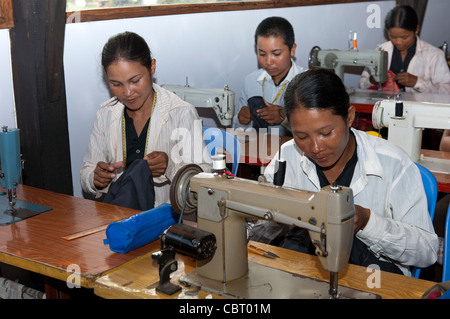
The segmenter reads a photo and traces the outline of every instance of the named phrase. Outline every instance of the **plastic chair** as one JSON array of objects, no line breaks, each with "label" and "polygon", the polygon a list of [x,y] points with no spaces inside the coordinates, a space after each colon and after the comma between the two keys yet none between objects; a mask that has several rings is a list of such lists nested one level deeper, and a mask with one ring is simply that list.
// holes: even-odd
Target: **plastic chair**
[{"label": "plastic chair", "polygon": [[240,158],[241,147],[237,137],[225,131],[218,128],[212,127],[203,127],[204,136],[206,145],[209,153],[212,156],[217,154],[217,148],[220,147],[231,155],[233,161],[232,166],[231,172],[234,176],[237,174]]},{"label": "plastic chair", "polygon": [[446,221],[445,226],[443,254],[443,267],[442,282],[449,281],[450,279],[450,204],[447,213]]},{"label": "plastic chair", "polygon": [[416,164],[418,168],[419,168],[427,197],[428,209],[430,217],[433,222],[437,200],[438,194],[438,186],[436,178],[433,173],[423,166],[417,163]]},{"label": "plastic chair", "polygon": [[[428,211],[430,215],[431,221],[433,221],[437,201],[438,193],[438,186],[437,181],[433,173],[423,166],[417,163],[416,164],[421,174],[422,179],[425,191],[427,197]],[[412,271],[412,277],[419,278],[420,274],[420,268],[414,268]]]}]

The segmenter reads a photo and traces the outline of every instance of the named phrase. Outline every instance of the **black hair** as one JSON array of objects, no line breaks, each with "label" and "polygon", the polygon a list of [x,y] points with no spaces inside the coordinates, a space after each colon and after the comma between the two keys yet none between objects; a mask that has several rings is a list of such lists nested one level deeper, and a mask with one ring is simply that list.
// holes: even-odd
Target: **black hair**
[{"label": "black hair", "polygon": [[259,36],[266,37],[272,36],[277,37],[282,37],[285,43],[289,48],[291,50],[295,42],[294,30],[292,26],[289,21],[284,18],[280,17],[270,17],[263,20],[258,26],[255,32],[255,46]]},{"label": "black hair", "polygon": [[120,59],[139,62],[144,66],[151,70],[152,60],[150,49],[146,42],[142,37],[135,33],[129,31],[117,34],[108,39],[107,43],[103,46],[101,62],[105,72],[108,66]]},{"label": "black hair", "polygon": [[395,27],[415,32],[419,24],[418,18],[416,13],[414,9],[410,6],[406,5],[400,5],[395,7],[390,11],[388,13],[385,19],[385,29],[388,30]]},{"label": "black hair", "polygon": [[296,108],[301,106],[308,109],[313,108],[330,109],[334,115],[342,116],[345,120],[348,116],[348,109],[350,105],[350,99],[342,80],[333,72],[328,69],[317,68],[306,71],[295,76],[286,89],[284,100],[286,114],[289,120],[290,115]]}]

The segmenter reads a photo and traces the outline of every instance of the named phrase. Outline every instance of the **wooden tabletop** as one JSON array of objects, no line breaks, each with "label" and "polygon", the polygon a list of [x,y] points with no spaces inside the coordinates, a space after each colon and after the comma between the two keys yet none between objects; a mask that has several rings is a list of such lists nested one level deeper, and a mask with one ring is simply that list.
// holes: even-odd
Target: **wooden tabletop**
[{"label": "wooden tabletop", "polygon": [[[443,192],[450,193],[450,174],[445,173],[441,172],[432,172],[435,177],[436,177],[438,184],[438,188],[439,192]],[[428,150],[422,149],[420,154],[426,157],[445,160],[449,160],[450,162],[450,152],[444,152],[432,150]],[[450,171],[450,167],[448,170]]]},{"label": "wooden tabletop", "polygon": [[108,245],[104,245],[102,240],[106,238],[104,230],[87,236],[68,241],[62,237],[127,218],[139,212],[135,210],[97,202],[26,186],[20,186],[17,190],[17,199],[40,205],[51,207],[50,211],[20,221],[9,225],[0,225],[0,261],[9,264],[53,278],[65,281],[78,266],[80,273],[80,284],[84,287],[92,287],[95,280],[106,272],[131,260],[149,253],[149,247],[145,246],[125,254],[116,253],[110,250]]},{"label": "wooden tabletop", "polygon": [[[98,279],[94,287],[94,292],[98,295],[105,298],[133,299],[138,298],[158,299],[211,298],[221,298],[223,297],[202,291],[195,291],[182,285],[182,290],[171,297],[154,291],[159,282],[158,266],[155,260],[148,256],[137,259]],[[418,279],[380,271],[379,288],[369,288],[367,282],[371,283],[375,282],[370,277],[374,272],[368,272],[366,268],[353,265],[349,265],[339,273],[339,285],[358,289],[376,294],[385,299],[419,299],[431,287],[436,284],[435,282]],[[329,273],[323,269],[318,257],[256,242],[250,242],[256,246],[277,254],[280,258],[272,259],[250,252],[248,253],[249,261],[285,271],[329,282]],[[178,285],[180,276],[195,269],[195,260],[177,254],[178,270],[172,274],[171,282]],[[159,240],[151,244],[155,251],[159,249]]]}]

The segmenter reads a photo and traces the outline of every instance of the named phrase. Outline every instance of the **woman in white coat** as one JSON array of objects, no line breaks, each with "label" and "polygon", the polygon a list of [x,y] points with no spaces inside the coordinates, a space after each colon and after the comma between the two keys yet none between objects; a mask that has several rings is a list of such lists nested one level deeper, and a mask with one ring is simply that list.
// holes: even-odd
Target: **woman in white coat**
[{"label": "woman in white coat", "polygon": [[[399,87],[400,91],[416,93],[437,93],[450,94],[450,73],[444,52],[438,48],[418,38],[419,24],[416,12],[410,6],[400,5],[392,9],[387,15],[385,21],[385,29],[390,41],[384,43],[380,45],[381,49],[388,52],[388,60],[389,70],[395,74],[394,80]],[[360,82],[360,88],[366,89],[376,83],[370,75],[367,69],[363,73]]]}]

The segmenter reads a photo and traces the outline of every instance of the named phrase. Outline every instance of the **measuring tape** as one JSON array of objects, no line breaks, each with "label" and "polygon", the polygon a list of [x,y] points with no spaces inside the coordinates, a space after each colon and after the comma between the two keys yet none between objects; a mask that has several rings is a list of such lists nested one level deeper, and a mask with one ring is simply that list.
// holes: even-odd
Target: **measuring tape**
[{"label": "measuring tape", "polygon": [[88,235],[102,231],[106,229],[109,224],[104,224],[106,225],[103,225],[86,230],[79,232],[63,237],[62,238],[69,241],[72,240],[80,238]]}]

